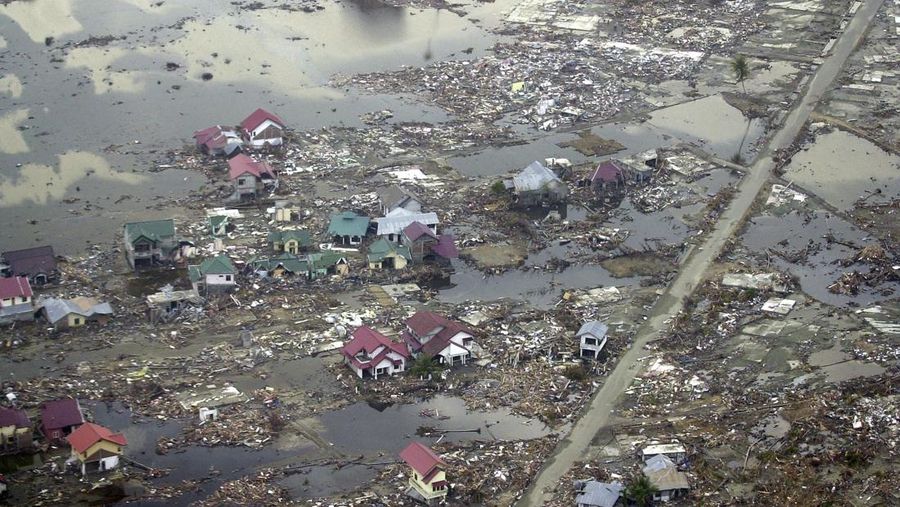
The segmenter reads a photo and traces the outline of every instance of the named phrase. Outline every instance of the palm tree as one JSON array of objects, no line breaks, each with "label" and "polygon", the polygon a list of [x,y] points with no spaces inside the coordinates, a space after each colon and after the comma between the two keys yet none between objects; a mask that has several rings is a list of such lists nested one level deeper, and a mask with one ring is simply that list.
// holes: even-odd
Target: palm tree
[{"label": "palm tree", "polygon": [[654,493],[658,492],[658,488],[650,482],[646,476],[641,475],[631,480],[625,490],[625,496],[629,501],[633,502],[640,507],[646,507],[651,505]]},{"label": "palm tree", "polygon": [[731,68],[734,75],[738,82],[740,83],[745,94],[746,92],[744,81],[749,76],[750,72],[749,63],[744,55],[738,55],[731,61]]},{"label": "palm tree", "polygon": [[422,378],[426,378],[430,377],[434,374],[440,372],[442,369],[440,365],[434,362],[433,358],[431,356],[423,354],[417,358],[409,370],[411,374]]}]

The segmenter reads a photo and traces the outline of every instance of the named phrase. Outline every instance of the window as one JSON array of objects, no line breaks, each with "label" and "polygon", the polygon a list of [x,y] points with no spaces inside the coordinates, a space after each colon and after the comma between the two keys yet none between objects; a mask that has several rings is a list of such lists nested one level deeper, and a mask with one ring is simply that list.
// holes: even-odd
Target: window
[{"label": "window", "polygon": [[596,345],[597,343],[595,338],[585,337],[584,340],[585,344],[588,345]]},{"label": "window", "polygon": [[225,280],[228,282],[232,281],[232,275],[225,275]]},{"label": "window", "polygon": [[21,303],[27,303],[28,301],[29,300],[25,297],[21,297],[19,298]]},{"label": "window", "polygon": [[135,253],[136,252],[146,252],[150,251],[150,245],[146,243],[140,243],[134,246]]},{"label": "window", "polygon": [[75,318],[74,319],[74,325],[80,325],[82,323],[82,319],[77,317]]},{"label": "window", "polygon": [[238,185],[240,185],[242,186],[246,184],[246,178],[239,178],[238,181]]}]

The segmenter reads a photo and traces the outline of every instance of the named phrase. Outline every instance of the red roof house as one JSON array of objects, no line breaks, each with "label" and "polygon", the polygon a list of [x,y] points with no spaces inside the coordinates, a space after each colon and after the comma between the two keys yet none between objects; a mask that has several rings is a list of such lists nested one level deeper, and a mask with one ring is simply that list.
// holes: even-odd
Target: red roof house
[{"label": "red roof house", "polygon": [[381,375],[391,375],[405,370],[406,363],[410,356],[409,352],[405,344],[394,342],[382,334],[368,327],[364,326],[354,331],[350,340],[343,346],[342,351],[346,362],[360,378],[372,377],[377,379]]},{"label": "red roof house", "polygon": [[0,277],[0,324],[4,324],[19,321],[29,321],[34,320],[34,304],[32,299],[33,293],[29,282],[27,278],[19,276],[15,276],[8,278],[4,278]]},{"label": "red roof house", "polygon": [[276,115],[260,108],[255,111],[241,122],[240,126],[243,134],[247,142],[253,147],[260,147],[281,145],[283,132],[285,125],[284,121]]},{"label": "red roof house", "polygon": [[238,149],[243,143],[240,137],[235,131],[216,125],[205,129],[194,132],[193,136],[198,148],[205,153],[212,155],[229,155]]},{"label": "red roof house", "polygon": [[84,423],[84,419],[79,402],[75,399],[64,399],[46,402],[41,407],[41,430],[46,438],[52,442],[60,441]]},{"label": "red roof house", "polygon": [[4,428],[4,433],[0,439],[0,454],[11,453],[15,453],[32,448],[33,437],[32,426],[29,418],[26,412],[22,410],[10,408],[0,407],[0,428]]},{"label": "red roof house", "polygon": [[412,489],[407,493],[419,497],[427,503],[431,501],[447,495],[447,483],[445,473],[446,463],[428,447],[418,442],[413,442],[400,452],[400,458],[413,470],[408,483]]},{"label": "red roof house", "polygon": [[241,153],[228,160],[229,170],[229,178],[233,183],[235,190],[235,198],[240,201],[255,200],[264,189],[267,183],[274,184],[275,174],[270,165],[264,161],[255,161],[247,155]]},{"label": "red roof house", "polygon": [[72,455],[81,462],[83,476],[89,471],[104,471],[112,469],[118,466],[119,458],[123,452],[122,447],[127,446],[127,441],[124,435],[120,433],[114,433],[107,428],[93,423],[85,423],[66,438],[72,449]]},{"label": "red roof house", "polygon": [[437,359],[440,363],[449,365],[464,364],[474,356],[472,348],[476,346],[472,331],[461,324],[429,311],[419,311],[406,321],[407,329],[402,335],[412,352],[416,355],[424,355]]}]

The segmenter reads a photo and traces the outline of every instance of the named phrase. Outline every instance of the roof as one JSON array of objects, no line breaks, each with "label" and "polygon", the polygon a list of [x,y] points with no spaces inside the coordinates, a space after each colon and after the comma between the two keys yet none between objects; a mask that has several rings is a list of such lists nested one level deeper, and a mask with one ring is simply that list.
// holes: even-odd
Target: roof
[{"label": "roof", "polygon": [[398,209],[403,209],[413,201],[418,202],[418,197],[413,193],[398,186],[395,185],[377,189],[376,193],[383,206],[390,210]]},{"label": "roof", "polygon": [[306,230],[295,229],[293,230],[271,231],[268,236],[268,242],[279,242],[283,243],[291,240],[295,240],[302,246],[311,246],[313,243],[310,233]]},{"label": "roof", "polygon": [[431,251],[438,256],[449,259],[456,258],[459,256],[459,252],[455,244],[455,239],[453,235],[439,235],[439,240],[437,244],[431,247]]},{"label": "roof", "polygon": [[112,431],[102,426],[89,422],[82,425],[66,437],[67,440],[74,450],[80,453],[84,453],[92,446],[98,442],[105,440],[116,444],[120,446],[127,446],[127,441],[124,435],[120,433],[112,433]]},{"label": "roof", "polygon": [[258,108],[240,123],[241,128],[247,131],[253,131],[259,126],[267,120],[270,120],[283,128],[285,125],[284,121],[276,115],[261,108]]},{"label": "roof", "polygon": [[418,442],[412,442],[400,452],[400,458],[418,473],[421,477],[428,477],[436,469],[440,469],[446,465],[430,448]]},{"label": "roof", "polygon": [[411,241],[415,241],[426,235],[434,239],[438,239],[437,235],[428,227],[420,222],[414,221],[403,229],[403,234]]},{"label": "roof", "polygon": [[406,321],[407,326],[419,337],[428,335],[438,328],[442,328],[424,345],[420,344],[416,338],[405,333],[404,337],[415,350],[420,350],[428,355],[433,356],[439,353],[449,345],[452,338],[460,333],[473,334],[468,328],[461,324],[429,311],[419,311]]},{"label": "roof", "polygon": [[41,408],[41,415],[42,425],[45,429],[52,430],[80,424],[84,423],[84,418],[77,400],[70,398],[45,402]]},{"label": "roof", "polygon": [[275,178],[274,172],[270,165],[264,161],[256,161],[242,153],[233,157],[228,160],[229,170],[229,178],[233,180],[247,173],[261,179],[265,177],[270,178]]},{"label": "roof", "polygon": [[0,299],[3,299],[15,297],[21,297],[30,298],[33,294],[32,290],[27,278],[19,276],[14,276],[7,278],[0,278]]},{"label": "roof", "polygon": [[242,141],[235,131],[216,125],[205,129],[193,132],[193,136],[197,144],[205,146],[209,149],[223,149],[231,142],[237,144],[242,144]]},{"label": "roof", "polygon": [[393,254],[394,255],[403,257],[411,261],[411,254],[408,247],[401,245],[397,245],[383,238],[379,238],[368,247],[367,258],[368,262],[377,262]]},{"label": "roof", "polygon": [[87,317],[91,317],[95,315],[111,315],[113,311],[109,303],[100,303],[95,298],[82,297],[78,297],[73,299],[67,300],[52,298],[46,299],[42,301],[43,309],[49,322],[54,324],[68,315],[73,313]]},{"label": "roof", "polygon": [[223,225],[227,225],[230,220],[228,216],[220,215],[216,215],[208,217],[208,221],[213,228],[218,228]]},{"label": "roof", "polygon": [[582,482],[577,480],[576,485],[580,493],[575,498],[575,504],[602,507],[614,507],[621,496],[624,489],[624,485],[618,482],[610,483],[605,483],[591,480]]},{"label": "roof", "polygon": [[644,456],[660,454],[679,454],[686,453],[685,447],[679,443],[671,443],[667,444],[655,444],[649,445],[642,450]]},{"label": "roof", "polygon": [[175,236],[175,226],[173,218],[172,219],[161,220],[138,222],[128,223],[124,224],[125,232],[129,241],[132,242],[136,239],[142,236],[155,242],[165,238]]},{"label": "roof", "polygon": [[56,271],[57,265],[53,249],[50,245],[25,249],[3,252],[2,257],[5,262],[9,265],[12,273],[18,275],[26,275],[40,273],[47,273]]},{"label": "roof", "polygon": [[523,192],[540,190],[548,184],[552,182],[556,182],[563,183],[553,172],[538,161],[534,161],[513,178],[513,183],[514,187],[517,192]]},{"label": "roof", "polygon": [[622,178],[623,170],[614,160],[608,160],[599,164],[593,173],[590,179],[592,181],[615,182]]},{"label": "roof", "polygon": [[365,236],[370,222],[368,217],[361,216],[349,211],[332,214],[330,223],[327,232],[329,235],[340,236]]},{"label": "roof", "polygon": [[608,331],[608,326],[598,321],[588,321],[583,324],[575,336],[580,337],[587,334],[591,335],[597,338],[605,337]]},{"label": "roof", "polygon": [[415,221],[427,226],[431,225],[435,225],[439,223],[437,214],[433,212],[423,213],[416,213],[408,211],[403,208],[397,208],[386,216],[374,219],[377,224],[377,235],[398,234]]},{"label": "roof", "polygon": [[206,259],[202,261],[198,268],[200,274],[204,275],[211,274],[236,274],[236,269],[228,256],[223,254],[215,257]]},{"label": "roof", "polygon": [[413,330],[416,335],[420,336],[428,334],[436,328],[441,327],[445,327],[450,323],[449,319],[430,311],[418,311],[406,321],[406,325]]},{"label": "roof", "polygon": [[30,428],[31,424],[27,413],[23,410],[8,408],[4,407],[0,407],[0,427],[13,426],[17,428]]},{"label": "roof", "polygon": [[280,266],[291,273],[308,272],[308,261],[290,253],[285,252],[277,256],[266,259],[253,259],[248,263],[255,269],[262,269],[268,271],[272,271]]},{"label": "roof", "polygon": [[362,326],[352,333],[352,338],[342,347],[342,352],[349,357],[353,357],[362,352],[369,355],[382,346],[406,358],[410,356],[408,349],[405,345],[391,340],[382,334],[366,326]]},{"label": "roof", "polygon": [[667,457],[663,455],[657,455],[650,459],[642,471],[649,481],[661,491],[673,490],[690,488],[686,474],[678,470],[676,465]]}]

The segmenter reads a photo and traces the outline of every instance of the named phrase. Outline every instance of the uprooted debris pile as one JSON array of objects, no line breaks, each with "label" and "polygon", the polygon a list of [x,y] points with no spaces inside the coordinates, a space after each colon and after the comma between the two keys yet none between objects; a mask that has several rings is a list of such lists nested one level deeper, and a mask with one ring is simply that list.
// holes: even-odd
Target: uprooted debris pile
[{"label": "uprooted debris pile", "polygon": [[209,497],[193,504],[197,507],[212,507],[224,505],[254,505],[281,506],[294,505],[290,492],[274,483],[274,479],[280,476],[280,472],[270,469],[263,469],[253,476],[249,476],[224,483]]}]

